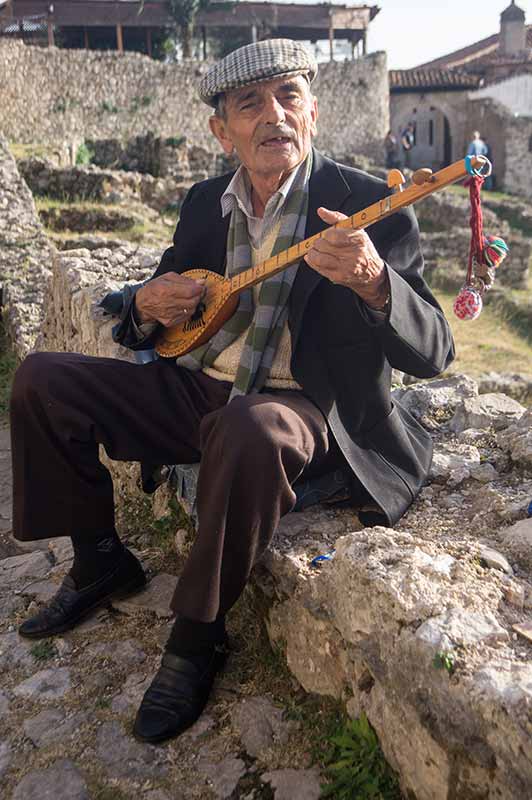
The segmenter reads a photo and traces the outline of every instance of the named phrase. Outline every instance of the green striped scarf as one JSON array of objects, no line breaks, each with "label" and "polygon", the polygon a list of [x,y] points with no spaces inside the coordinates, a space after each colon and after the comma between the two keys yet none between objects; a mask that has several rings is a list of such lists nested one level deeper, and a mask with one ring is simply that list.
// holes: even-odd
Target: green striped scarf
[{"label": "green striped scarf", "polygon": [[[288,300],[299,264],[295,264],[262,282],[256,309],[254,305],[252,288],[240,293],[239,305],[233,315],[208,343],[175,360],[177,364],[193,371],[212,365],[221,352],[246,330],[248,331],[229,401],[238,396],[260,391],[266,382],[288,314]],[[304,239],[308,207],[308,185],[312,164],[312,153],[310,153],[295,179],[283,208],[281,224],[271,255],[275,255]],[[232,211],[227,242],[227,263],[226,276],[231,277],[250,267],[251,253],[246,217],[236,203]]]}]

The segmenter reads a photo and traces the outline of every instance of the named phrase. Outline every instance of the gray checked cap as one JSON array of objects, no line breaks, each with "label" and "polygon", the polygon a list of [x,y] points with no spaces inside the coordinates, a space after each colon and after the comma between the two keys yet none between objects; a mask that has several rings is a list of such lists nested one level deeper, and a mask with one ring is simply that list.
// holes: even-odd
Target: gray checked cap
[{"label": "gray checked cap", "polygon": [[204,76],[199,87],[199,94],[202,101],[216,108],[216,97],[222,93],[248,85],[271,79],[305,74],[311,83],[317,74],[318,68],[316,61],[310,52],[299,42],[289,39],[268,39],[244,46],[232,52],[211,67]]}]

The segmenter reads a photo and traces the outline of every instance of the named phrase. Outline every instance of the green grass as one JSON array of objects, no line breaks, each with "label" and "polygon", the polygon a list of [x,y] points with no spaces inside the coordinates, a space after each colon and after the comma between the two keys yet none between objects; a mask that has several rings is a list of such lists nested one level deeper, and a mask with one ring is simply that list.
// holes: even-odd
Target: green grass
[{"label": "green grass", "polygon": [[329,779],[329,783],[323,787],[322,797],[343,800],[400,800],[401,794],[397,778],[385,760],[376,734],[363,713],[358,719],[346,721],[329,740],[330,748],[325,759],[325,773]]},{"label": "green grass", "polygon": [[10,346],[5,333],[2,319],[0,318],[0,417],[8,413],[12,380],[17,366],[17,360]]},{"label": "green grass", "polygon": [[435,289],[435,295],[442,306],[451,327],[455,340],[457,356],[451,367],[451,372],[462,372],[475,376],[487,372],[516,372],[532,374],[532,342],[529,342],[514,329],[512,322],[501,318],[501,310],[497,311],[491,304],[486,306],[478,319],[465,322],[457,319],[451,309],[456,295]]},{"label": "green grass", "polygon": [[36,643],[31,647],[30,652],[35,661],[46,661],[55,657],[57,653],[54,643],[51,639],[46,639]]}]

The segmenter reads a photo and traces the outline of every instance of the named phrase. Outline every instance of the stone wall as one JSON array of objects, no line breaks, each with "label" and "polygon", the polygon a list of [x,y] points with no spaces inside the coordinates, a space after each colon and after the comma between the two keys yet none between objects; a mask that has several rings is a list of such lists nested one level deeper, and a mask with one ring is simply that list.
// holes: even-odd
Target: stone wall
[{"label": "stone wall", "polygon": [[[209,109],[195,97],[197,86],[205,67],[205,63],[165,64],[154,61],[140,54],[35,48],[18,42],[0,42],[0,74],[10,78],[0,83],[0,126],[9,140],[26,143],[56,143],[63,140],[80,142],[86,139],[129,139],[152,131],[157,135],[172,137],[186,136],[197,145],[218,152],[218,147],[208,128]],[[363,59],[322,65],[314,87],[320,106],[318,146],[326,152],[336,154],[356,152],[382,160],[382,142],[389,123],[388,84],[385,53],[376,53]]]},{"label": "stone wall", "polygon": [[55,249],[45,235],[31,193],[19,174],[14,160],[10,154],[5,139],[0,135],[0,278],[1,304],[8,334],[19,357],[23,358],[32,347],[41,323],[45,285],[51,273],[51,262]]},{"label": "stone wall", "polygon": [[509,191],[532,199],[532,183],[530,179],[532,172],[532,116],[515,118],[507,125],[505,188]]},{"label": "stone wall", "polygon": [[532,117],[515,115],[501,103],[489,98],[473,99],[477,96],[472,94],[468,108],[470,127],[486,132],[493,150],[493,162],[496,188],[532,199],[532,184],[529,178],[532,168]]}]

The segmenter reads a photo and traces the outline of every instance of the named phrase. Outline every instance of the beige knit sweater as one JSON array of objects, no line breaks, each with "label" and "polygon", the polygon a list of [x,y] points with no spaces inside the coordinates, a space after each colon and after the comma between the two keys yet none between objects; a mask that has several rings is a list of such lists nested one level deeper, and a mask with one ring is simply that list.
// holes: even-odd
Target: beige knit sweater
[{"label": "beige knit sweater", "polygon": [[[290,334],[287,323],[285,323],[274,359],[265,386],[270,388],[285,389],[301,389],[291,374],[290,365],[292,351]],[[238,336],[233,343],[223,350],[210,367],[203,367],[204,373],[218,380],[233,382],[235,378],[248,330],[248,328]],[[265,239],[258,250],[251,246],[252,267],[269,257],[275,243],[280,225],[280,220]],[[257,284],[253,289],[255,306],[257,305],[261,284]]]}]

